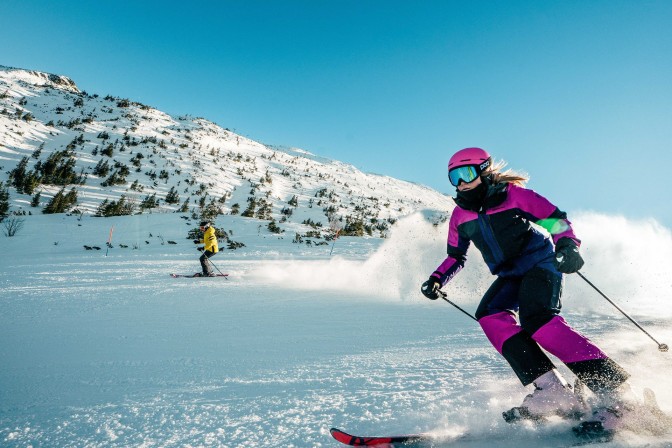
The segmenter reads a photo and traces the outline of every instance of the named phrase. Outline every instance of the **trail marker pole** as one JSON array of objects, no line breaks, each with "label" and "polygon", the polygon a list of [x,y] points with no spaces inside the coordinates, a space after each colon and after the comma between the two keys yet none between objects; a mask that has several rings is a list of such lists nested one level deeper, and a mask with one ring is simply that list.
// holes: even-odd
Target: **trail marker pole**
[{"label": "trail marker pole", "polygon": [[109,248],[113,247],[112,246],[111,243],[113,234],[114,226],[112,226],[110,230],[107,242],[107,247],[105,256],[107,257],[108,256]]}]

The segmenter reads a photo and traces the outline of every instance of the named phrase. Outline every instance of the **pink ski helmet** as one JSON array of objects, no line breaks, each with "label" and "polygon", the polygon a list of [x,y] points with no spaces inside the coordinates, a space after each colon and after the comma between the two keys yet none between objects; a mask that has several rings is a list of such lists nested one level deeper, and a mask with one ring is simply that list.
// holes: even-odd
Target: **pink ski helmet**
[{"label": "pink ski helmet", "polygon": [[457,151],[450,159],[448,165],[448,173],[450,182],[453,186],[457,186],[461,180],[468,183],[474,180],[485,170],[492,165],[492,159],[489,153],[480,148],[474,147],[470,147]]}]

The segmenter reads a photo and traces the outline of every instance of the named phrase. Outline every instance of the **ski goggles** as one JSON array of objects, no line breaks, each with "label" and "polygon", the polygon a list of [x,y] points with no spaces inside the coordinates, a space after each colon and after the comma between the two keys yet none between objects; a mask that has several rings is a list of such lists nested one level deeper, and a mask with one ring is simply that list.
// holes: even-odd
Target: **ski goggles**
[{"label": "ski goggles", "polygon": [[453,186],[457,187],[461,181],[466,183],[470,183],[479,177],[481,171],[477,165],[465,165],[467,166],[462,166],[452,169],[448,173],[449,181]]}]

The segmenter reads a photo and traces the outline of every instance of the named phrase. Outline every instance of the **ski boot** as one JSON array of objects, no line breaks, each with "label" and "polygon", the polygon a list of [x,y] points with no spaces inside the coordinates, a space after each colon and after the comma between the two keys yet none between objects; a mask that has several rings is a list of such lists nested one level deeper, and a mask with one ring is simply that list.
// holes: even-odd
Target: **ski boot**
[{"label": "ski boot", "polygon": [[617,430],[622,428],[626,420],[626,416],[632,412],[638,407],[637,402],[628,384],[623,384],[616,389],[596,392],[595,396],[596,402],[591,413],[587,419],[572,429],[576,436],[584,440],[604,442],[610,441]]},{"label": "ski boot", "polygon": [[672,418],[661,411],[656,400],[655,395],[651,389],[643,389],[643,402],[636,399],[628,384],[624,384],[615,390],[597,394],[597,403],[592,413],[584,422],[573,428],[575,435],[580,438],[592,441],[610,441],[616,432],[623,430],[654,435],[663,435],[672,427]]},{"label": "ski boot", "polygon": [[542,421],[547,417],[556,415],[566,418],[580,418],[585,411],[585,405],[583,401],[582,387],[572,388],[555,368],[539,377],[534,382],[535,390],[524,398],[522,405],[503,412],[504,421],[511,422],[523,420]]}]

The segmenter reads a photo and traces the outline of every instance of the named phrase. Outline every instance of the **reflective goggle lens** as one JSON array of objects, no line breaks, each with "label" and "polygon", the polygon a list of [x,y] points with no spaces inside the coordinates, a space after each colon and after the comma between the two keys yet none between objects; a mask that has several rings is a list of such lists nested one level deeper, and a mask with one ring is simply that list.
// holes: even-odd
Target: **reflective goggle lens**
[{"label": "reflective goggle lens", "polygon": [[467,183],[474,181],[479,175],[477,167],[469,165],[471,166],[464,166],[453,169],[449,171],[449,177],[450,183],[454,186],[458,186],[460,181]]}]

